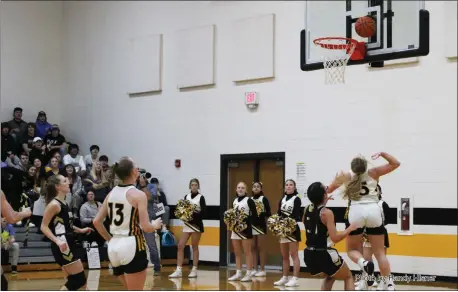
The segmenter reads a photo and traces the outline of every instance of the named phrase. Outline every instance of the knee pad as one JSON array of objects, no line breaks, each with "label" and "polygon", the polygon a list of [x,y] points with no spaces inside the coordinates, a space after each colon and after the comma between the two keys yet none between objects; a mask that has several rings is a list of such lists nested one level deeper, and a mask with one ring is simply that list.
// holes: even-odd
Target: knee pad
[{"label": "knee pad", "polygon": [[75,291],[86,285],[86,279],[84,271],[81,272],[77,274],[67,276],[67,283],[65,284],[66,288],[70,291]]}]

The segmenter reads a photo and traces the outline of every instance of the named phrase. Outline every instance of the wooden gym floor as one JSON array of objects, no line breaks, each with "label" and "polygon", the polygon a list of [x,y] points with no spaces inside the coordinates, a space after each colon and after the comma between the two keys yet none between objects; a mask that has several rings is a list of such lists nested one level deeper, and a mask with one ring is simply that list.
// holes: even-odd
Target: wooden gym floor
[{"label": "wooden gym floor", "polygon": [[[310,275],[306,273],[301,273],[298,288],[277,288],[273,286],[273,282],[279,279],[281,275],[279,271],[272,271],[264,278],[255,279],[251,282],[245,283],[235,282],[231,283],[227,282],[228,275],[232,275],[235,272],[231,269],[208,267],[201,267],[197,279],[189,279],[186,277],[189,271],[189,268],[184,268],[183,278],[171,280],[167,277],[174,269],[174,267],[164,267],[160,276],[152,276],[152,269],[148,268],[148,275],[144,290],[243,290],[247,291],[254,290],[320,290],[321,279],[310,278]],[[60,271],[24,271],[14,275],[5,272],[9,282],[9,290],[59,290],[61,286],[65,283],[64,274]],[[100,270],[86,270],[86,274],[88,279],[88,290],[125,290],[121,284],[108,268]],[[424,282],[408,283],[397,283],[397,290],[457,290],[457,283]],[[343,281],[335,281],[334,290],[343,290]]]}]

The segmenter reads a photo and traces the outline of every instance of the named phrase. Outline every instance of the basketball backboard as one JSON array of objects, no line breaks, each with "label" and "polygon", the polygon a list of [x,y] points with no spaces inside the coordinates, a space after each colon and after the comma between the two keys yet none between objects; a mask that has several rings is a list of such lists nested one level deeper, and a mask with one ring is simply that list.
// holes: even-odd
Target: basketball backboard
[{"label": "basketball backboard", "polygon": [[[323,69],[321,48],[314,45],[313,41],[318,38],[325,37],[344,37],[366,42],[366,55],[364,59],[356,61],[349,60],[348,65],[369,63],[374,67],[382,67],[383,61],[429,55],[429,13],[424,7],[426,1],[416,0],[405,1],[395,0],[379,0],[353,1],[349,0],[325,1],[307,0],[305,4],[305,29],[301,33],[301,70],[306,71]],[[360,17],[370,15],[376,22],[376,32],[371,38],[363,38],[357,35],[355,29],[355,23]]]}]

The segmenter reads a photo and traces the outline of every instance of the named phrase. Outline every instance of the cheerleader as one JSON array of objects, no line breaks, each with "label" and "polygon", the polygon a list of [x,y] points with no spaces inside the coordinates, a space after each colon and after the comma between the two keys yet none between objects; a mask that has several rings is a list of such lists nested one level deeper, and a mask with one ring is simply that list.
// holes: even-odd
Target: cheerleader
[{"label": "cheerleader", "polygon": [[185,196],[184,199],[189,201],[198,206],[198,212],[193,214],[193,219],[189,222],[183,221],[184,225],[181,237],[178,244],[177,261],[177,268],[168,278],[182,278],[182,267],[184,256],[184,249],[189,238],[191,237],[191,241],[193,254],[193,268],[187,278],[197,278],[197,270],[199,258],[199,244],[201,236],[204,231],[203,218],[206,208],[206,204],[204,196],[199,192],[200,186],[199,180],[196,178],[192,178],[189,183],[190,193]]},{"label": "cheerleader", "polygon": [[[252,199],[258,204],[262,204],[262,209],[257,220],[252,223],[253,235],[253,246],[252,253],[254,270],[253,268],[252,276],[257,277],[266,277],[265,267],[266,261],[266,256],[265,243],[267,231],[267,220],[271,215],[271,210],[270,205],[268,199],[264,195],[263,190],[263,186],[261,182],[254,182],[252,185]],[[259,254],[260,265],[260,269],[257,273],[258,261],[258,252]]]},{"label": "cheerleader", "polygon": [[310,185],[307,191],[307,195],[312,204],[306,207],[304,223],[306,234],[306,247],[304,251],[304,261],[313,276],[323,274],[326,276],[320,290],[327,291],[331,290],[336,279],[344,280],[344,286],[345,290],[354,290],[354,286],[352,274],[350,270],[341,257],[338,252],[333,246],[347,237],[350,232],[358,228],[357,224],[351,224],[344,232],[337,232],[333,211],[325,207],[328,200],[325,187],[321,182],[315,182]]},{"label": "cheerleader", "polygon": [[[236,197],[233,203],[233,210],[237,209],[247,215],[245,223],[247,225],[246,229],[240,232],[232,231],[231,238],[236,259],[236,274],[229,278],[228,281],[252,282],[252,270],[253,266],[252,247],[253,241],[252,222],[256,221],[258,217],[255,202],[247,196],[246,185],[243,181],[237,184],[236,192],[237,198]],[[244,277],[242,279],[242,261],[241,257],[242,253],[242,247],[245,254],[247,271]]]},{"label": "cheerleader", "polygon": [[366,160],[361,157],[355,157],[351,162],[351,172],[340,172],[335,178],[332,184],[328,187],[327,192],[331,193],[342,185],[345,185],[344,199],[351,200],[348,216],[348,220],[350,224],[355,223],[362,227],[352,232],[351,232],[347,239],[347,253],[351,260],[359,265],[362,270],[370,276],[373,276],[374,268],[374,262],[365,260],[361,252],[361,245],[364,229],[368,235],[368,238],[371,243],[372,249],[380,268],[380,273],[383,277],[379,287],[382,290],[393,290],[395,289],[391,273],[390,264],[385,254],[385,244],[383,220],[383,213],[379,205],[379,198],[377,188],[378,182],[380,177],[392,172],[400,166],[400,162],[392,156],[384,152],[373,154],[372,159],[374,160],[380,157],[384,158],[388,163],[384,165],[368,169]]},{"label": "cheerleader", "polygon": [[[297,280],[300,268],[300,263],[298,255],[298,247],[301,240],[301,236],[299,227],[296,222],[296,229],[292,236],[280,238],[280,245],[282,257],[283,277],[278,281],[273,283],[276,286],[294,287],[298,286]],[[289,178],[285,183],[285,193],[279,204],[278,215],[284,218],[289,217],[299,222],[301,221],[301,199],[296,195],[298,194],[295,181]],[[288,281],[288,272],[290,268],[290,261],[289,259],[290,255],[293,261],[293,277]]]}]

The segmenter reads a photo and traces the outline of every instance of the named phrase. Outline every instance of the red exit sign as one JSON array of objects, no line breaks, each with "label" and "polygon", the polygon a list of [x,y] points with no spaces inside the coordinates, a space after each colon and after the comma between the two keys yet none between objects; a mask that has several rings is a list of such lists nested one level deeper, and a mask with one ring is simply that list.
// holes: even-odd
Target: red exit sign
[{"label": "red exit sign", "polygon": [[245,102],[248,106],[248,104],[253,104],[257,103],[258,99],[259,92],[246,92],[245,95]]}]

